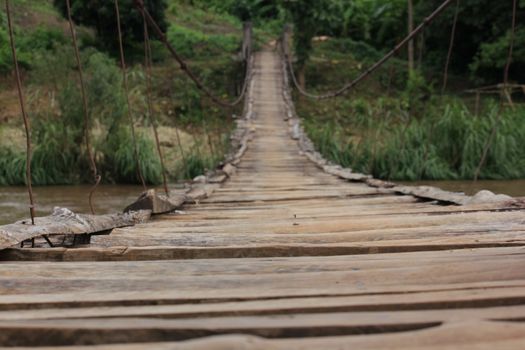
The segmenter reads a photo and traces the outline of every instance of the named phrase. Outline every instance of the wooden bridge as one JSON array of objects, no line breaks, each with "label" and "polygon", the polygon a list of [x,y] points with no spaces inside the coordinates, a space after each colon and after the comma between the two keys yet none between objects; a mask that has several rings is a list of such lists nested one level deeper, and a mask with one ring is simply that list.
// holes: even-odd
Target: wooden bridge
[{"label": "wooden bridge", "polygon": [[293,116],[279,55],[269,49],[255,55],[254,74],[250,85],[247,120],[240,122],[250,136],[246,151],[224,184],[203,184],[197,189],[210,195],[173,213],[158,216],[148,223],[114,230],[110,235],[92,237],[91,244],[78,248],[14,248],[2,251],[0,269],[0,346],[65,346],[69,349],[103,348],[108,349],[309,349],[339,348],[372,349],[477,349],[524,348],[525,337],[525,213],[519,201],[463,197],[440,191],[391,185],[323,163],[310,149]]}]

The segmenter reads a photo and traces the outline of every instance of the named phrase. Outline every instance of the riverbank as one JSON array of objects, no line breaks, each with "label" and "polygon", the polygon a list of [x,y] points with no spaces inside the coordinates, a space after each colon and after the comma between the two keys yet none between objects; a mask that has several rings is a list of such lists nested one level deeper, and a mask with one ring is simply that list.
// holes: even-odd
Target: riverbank
[{"label": "riverbank", "polygon": [[[144,67],[144,54],[141,40],[126,46],[127,76],[129,83],[129,94],[122,89],[122,74],[116,52],[101,44],[93,28],[77,25],[80,56],[82,61],[89,114],[91,151],[103,183],[139,183],[130,127],[127,99],[130,99],[131,115],[137,134],[141,173],[148,184],[159,184],[162,179],[162,171],[151,125],[157,124],[168,177],[172,182],[188,179],[215,167],[228,150],[228,138],[234,126],[232,114],[239,114],[241,107],[230,109],[219,108],[203,95],[178,66],[164,46],[151,35],[153,65],[149,85]],[[73,185],[93,182],[90,158],[85,146],[83,111],[74,57],[67,21],[49,0],[38,4],[28,1],[14,1],[12,11],[28,113],[31,122],[33,151],[32,165],[34,185]],[[220,96],[236,96],[243,77],[242,63],[237,56],[242,42],[242,21],[225,14],[206,13],[197,7],[177,2],[170,2],[165,14],[168,24],[166,31],[168,39],[187,61],[196,75]],[[12,77],[10,56],[3,55],[0,67],[0,185],[23,185],[25,181],[25,135],[21,120],[19,103]],[[8,52],[7,41],[0,41],[0,52]],[[37,27],[33,21],[37,18],[43,18]],[[5,28],[0,25],[0,35]]]},{"label": "riverbank", "polygon": [[[423,65],[408,75],[406,61],[398,58],[393,58],[361,84],[344,95],[333,99],[318,100],[305,97],[295,91],[294,98],[298,115],[302,118],[305,129],[316,148],[326,159],[359,172],[372,175],[376,178],[394,181],[447,180],[471,180],[475,179],[496,180],[525,178],[525,131],[523,94],[517,92],[513,97],[514,102],[511,106],[508,99],[500,101],[497,95],[482,95],[477,102],[473,95],[465,93],[465,89],[476,85],[465,76],[453,76],[449,77],[451,88],[444,94],[440,93],[441,74]],[[365,71],[382,54],[370,48],[363,50],[364,44],[336,38],[327,38],[322,41],[315,41],[312,56],[306,67],[306,89],[317,94],[331,91]]]}]

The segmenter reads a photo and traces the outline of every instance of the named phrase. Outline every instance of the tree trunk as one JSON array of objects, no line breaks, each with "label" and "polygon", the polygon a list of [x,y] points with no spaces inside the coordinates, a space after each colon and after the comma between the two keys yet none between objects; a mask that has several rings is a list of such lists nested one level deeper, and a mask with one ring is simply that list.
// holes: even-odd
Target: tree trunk
[{"label": "tree trunk", "polygon": [[[408,43],[408,63],[409,75],[414,69],[414,42],[415,41],[411,40]],[[408,0],[408,33],[412,32],[414,28],[413,7],[413,0]]]}]

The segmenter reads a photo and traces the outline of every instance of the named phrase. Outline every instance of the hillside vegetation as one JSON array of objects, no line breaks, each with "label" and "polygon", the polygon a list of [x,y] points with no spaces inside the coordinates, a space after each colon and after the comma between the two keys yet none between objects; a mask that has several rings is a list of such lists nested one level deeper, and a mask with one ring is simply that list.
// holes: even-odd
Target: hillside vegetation
[{"label": "hillside vegetation", "polygon": [[[12,15],[15,21],[15,34],[20,66],[23,70],[24,86],[32,126],[33,158],[33,182],[38,185],[79,183],[91,181],[87,154],[83,141],[83,120],[82,103],[68,24],[51,0],[40,1],[12,0]],[[152,92],[154,113],[160,124],[159,132],[170,178],[174,180],[192,177],[214,167],[228,148],[228,135],[232,126],[231,111],[220,109],[210,103],[180,70],[160,42],[152,40],[153,61]],[[85,72],[91,130],[96,160],[104,182],[138,183],[136,164],[134,158],[117,48],[111,46],[117,37],[107,38],[101,36],[93,26],[77,26],[83,68]],[[166,4],[164,13],[168,38],[200,78],[212,89],[225,96],[235,96],[241,76],[236,58],[241,42],[242,22],[233,16],[214,14],[178,1],[171,1]],[[0,19],[0,121],[0,184],[24,184],[25,148],[16,92],[12,76],[12,65],[4,13]],[[143,40],[125,36],[125,43],[131,104],[135,127],[138,131],[138,145],[143,173],[148,183],[157,184],[161,179],[161,170],[147,114]],[[123,21],[129,16],[135,16],[128,0],[121,2]],[[84,8],[78,8],[80,14],[87,16]],[[72,1],[75,18],[76,2]]]},{"label": "hillside vegetation", "polygon": [[[449,7],[413,41],[412,51],[404,48],[369,78],[340,98],[318,101],[294,93],[297,109],[307,131],[321,153],[335,162],[384,179],[409,180],[428,179],[525,178],[525,123],[522,90],[501,90],[505,67],[510,63],[507,83],[523,84],[525,77],[525,23],[519,20],[525,15],[525,4],[518,1],[516,27],[512,31],[513,2],[495,2],[487,0],[464,0]],[[243,71],[237,59],[243,20],[254,23],[258,46],[276,41],[287,22],[293,26],[292,44],[294,72],[303,88],[314,93],[332,91],[364,72],[405,36],[412,16],[414,27],[440,5],[443,1],[401,0],[313,0],[291,1],[250,0],[150,0],[146,3],[173,45],[207,86],[225,97],[238,94]],[[13,0],[18,52],[34,131],[34,175],[36,184],[63,184],[89,181],[87,156],[82,141],[82,107],[63,0]],[[74,18],[77,22],[83,64],[85,68],[96,159],[106,182],[138,182],[119,65],[112,0],[95,8],[90,1],[72,0]],[[214,166],[224,153],[232,124],[231,113],[215,106],[201,94],[180,70],[160,42],[153,41],[153,107],[160,124],[161,139],[171,180],[192,177]],[[125,28],[124,43],[129,69],[132,111],[137,129],[143,169],[149,183],[159,183],[161,172],[147,116],[141,17],[132,7],[132,0],[120,0]],[[0,17],[0,120],[0,184],[22,184],[24,164],[23,136],[12,75],[12,64],[8,44],[4,13]],[[471,91],[484,86],[492,86],[492,93],[477,95]],[[450,60],[446,66],[455,18],[457,18]],[[511,41],[514,45],[510,62],[508,55]],[[448,70],[446,87],[444,83],[445,65]]]}]

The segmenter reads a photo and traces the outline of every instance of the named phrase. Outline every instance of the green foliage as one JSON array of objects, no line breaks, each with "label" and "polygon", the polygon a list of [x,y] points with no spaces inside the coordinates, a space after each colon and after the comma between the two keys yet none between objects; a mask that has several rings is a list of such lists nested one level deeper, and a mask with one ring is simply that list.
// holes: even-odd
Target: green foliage
[{"label": "green foliage", "polygon": [[[66,43],[66,39],[62,32],[58,29],[52,28],[39,27],[31,31],[15,29],[15,43],[17,51],[17,56],[19,65],[24,68],[31,69],[38,65],[39,59],[45,56],[50,55]],[[12,56],[8,33],[7,24],[4,12],[0,16],[0,73],[7,73],[13,69],[12,62]]]},{"label": "green foliage", "polygon": [[186,171],[187,177],[191,179],[199,175],[205,174],[207,170],[208,170],[212,167],[214,163],[214,159],[208,156],[204,156],[197,152],[192,152],[187,159],[187,167]]},{"label": "green foliage", "polygon": [[[54,9],[50,4],[25,0],[17,0],[15,11],[27,11],[32,15],[46,13],[41,27],[32,27],[15,13],[17,27],[15,31],[20,64],[23,68],[32,125],[33,159],[33,181],[36,185],[71,184],[92,181],[85,147],[83,110],[73,50],[65,21],[57,21]],[[76,23],[94,27],[99,35],[97,39],[85,28],[79,27],[78,34],[87,93],[92,148],[104,182],[139,183],[127,115],[126,99],[122,87],[122,73],[115,59],[99,51],[101,46],[108,51],[115,49],[116,29],[113,0],[89,2],[72,0]],[[241,21],[225,13],[210,13],[203,4],[202,10],[191,6],[184,8],[173,7],[175,21],[168,36],[184,55],[193,59],[192,68],[205,83],[221,95],[234,94],[241,78],[237,63],[232,63],[232,54],[237,53],[241,40]],[[206,100],[181,72],[162,60],[155,62],[153,85],[154,107],[161,125],[176,126],[192,133],[200,134],[199,126],[204,118],[215,120],[224,114]],[[129,76],[131,91],[130,96],[137,132],[142,171],[147,182],[157,184],[161,179],[160,166],[145,114],[145,95],[142,67],[135,67],[130,63]],[[0,185],[25,183],[25,158],[21,137],[13,141],[0,144]],[[212,169],[219,159],[209,154],[206,146],[199,152],[189,152],[189,169],[185,169],[180,159],[166,159],[166,163],[175,163],[168,170],[175,178],[183,179],[200,174],[206,169]],[[142,61],[142,19],[128,0],[120,0],[124,33],[128,48],[135,48]],[[3,11],[0,15],[0,73],[8,73],[12,68],[11,56]],[[166,50],[159,50],[160,43],[152,41],[154,60],[163,59]],[[219,156],[223,154],[222,147],[214,144],[213,148]],[[221,127],[231,126],[231,120],[221,120]],[[64,12],[65,2],[56,0],[56,4]],[[164,1],[146,1],[147,5],[160,4]],[[223,130],[218,132],[222,138],[228,134]],[[174,120],[168,119],[168,115],[178,117]],[[164,9],[158,8],[164,18]]]},{"label": "green foliage", "polygon": [[26,159],[23,153],[14,151],[13,149],[2,145],[0,148],[0,185],[4,186],[9,185],[21,185],[25,184],[25,169]]},{"label": "green foliage", "polygon": [[377,47],[390,46],[406,31],[406,19],[405,17],[407,0],[395,0],[386,2],[381,0],[366,0],[352,1],[338,0],[335,7],[340,15],[332,20],[330,30],[327,34],[342,37],[349,37],[358,41],[364,41]]},{"label": "green foliage", "polygon": [[[108,0],[104,1],[100,0],[91,1],[77,0],[71,0],[72,17],[76,23],[92,27],[96,30],[99,39],[106,48],[111,49],[116,48],[118,44],[116,14],[114,0]],[[119,9],[121,21],[123,40],[126,46],[130,47],[136,42],[140,43],[143,39],[143,20],[141,14],[135,7],[132,0],[119,0]],[[161,29],[165,31],[167,27],[165,16],[165,12],[167,5],[166,0],[144,0],[145,7],[156,21]],[[67,19],[67,10],[65,1],[61,0],[52,0],[55,6]]]},{"label": "green foliage", "polygon": [[11,70],[12,63],[12,59],[11,52],[9,48],[9,38],[7,29],[6,20],[4,12],[1,12],[0,15],[0,73],[5,73]]},{"label": "green foliage", "polygon": [[[36,185],[57,185],[78,183],[84,170],[88,168],[81,149],[75,139],[78,131],[75,125],[68,125],[57,119],[49,116],[39,115],[33,124],[32,142],[33,146],[32,163],[32,182]],[[26,153],[4,146],[0,146],[0,185],[25,185]]]},{"label": "green foliage", "polygon": [[430,84],[426,80],[422,74],[420,70],[414,70],[409,72],[409,77],[406,83],[406,87],[400,97],[402,99],[402,103],[407,106],[412,115],[419,115],[425,112],[425,106],[432,94],[432,88]]},{"label": "green foliage", "polygon": [[[506,34],[496,39],[492,42],[486,42],[481,44],[478,52],[469,67],[474,76],[480,76],[491,77],[497,81],[501,81],[503,72],[507,61],[511,35],[510,30]],[[525,76],[519,69],[525,67],[525,47],[520,44],[525,42],[525,27],[518,29],[515,35],[515,43],[511,68],[511,76],[515,79],[523,79]]]},{"label": "green foliage", "polygon": [[83,170],[87,169],[86,162],[78,143],[82,139],[81,130],[78,125],[65,123],[63,121],[51,118],[44,118],[40,117],[34,125],[33,128],[33,136],[34,150],[32,160],[32,180],[35,185],[57,185],[78,183]]},{"label": "green foliage", "polygon": [[[91,119],[97,118],[101,123],[105,124],[110,132],[123,122],[126,115],[126,102],[122,87],[122,73],[115,61],[104,54],[95,51],[93,52],[88,52],[86,71],[88,75],[86,81],[86,85]],[[77,102],[77,109],[81,107],[79,98],[71,100]]]},{"label": "green foliage", "polygon": [[168,32],[168,38],[177,51],[184,57],[190,58],[199,57],[207,57],[211,55],[215,55],[224,54],[224,52],[232,53],[237,52],[240,44],[239,38],[236,36],[228,34],[223,34],[209,35],[197,30],[175,24],[172,24]]},{"label": "green foliage", "polygon": [[[131,136],[130,128],[122,127],[108,135],[107,141],[103,147],[104,157],[101,166],[102,171],[106,178],[118,183],[140,183],[140,179],[138,176],[137,162],[135,156],[134,145]],[[157,153],[153,141],[141,133],[137,133],[137,146],[139,162],[142,174],[146,183],[153,184],[159,184],[161,181],[161,168]]]},{"label": "green foliage", "polygon": [[[477,117],[472,115],[465,105],[457,100],[449,100],[443,107],[437,102],[429,109],[427,117],[419,119],[403,120],[403,106],[398,106],[399,116],[384,118],[384,102],[367,102],[361,100],[350,107],[352,119],[348,122],[356,133],[349,133],[342,125],[331,122],[321,122],[311,118],[307,119],[305,125],[306,130],[319,151],[327,158],[337,163],[362,172],[370,173],[376,177],[395,180],[411,180],[472,179],[482,156],[482,151],[496,123],[499,107],[493,103],[487,106],[483,115]],[[487,158],[480,174],[480,178],[491,179],[520,178],[525,176],[525,124],[522,120],[523,108],[504,110],[498,130],[489,150]]]},{"label": "green foliage", "polygon": [[[456,72],[461,73],[468,71],[469,67],[475,78],[485,82],[502,82],[502,68],[508,52],[508,41],[512,15],[512,1],[468,0],[462,0],[460,3],[455,46],[451,63],[451,69]],[[451,7],[435,20],[430,29],[425,32],[426,49],[427,51],[425,60],[437,68],[442,69],[447,53],[455,5]],[[525,62],[521,43],[525,38],[525,24],[518,19],[525,17],[525,4],[522,0],[519,4],[517,16],[517,25],[516,50],[511,75],[515,79],[521,80],[525,78]],[[418,21],[438,6],[441,0],[419,1],[416,6]]]},{"label": "green foliage", "polygon": [[174,2],[185,3],[189,3],[201,9],[217,13],[233,15],[243,21],[253,21],[259,24],[263,22],[279,18],[283,15],[283,8],[280,1],[264,0],[194,0],[188,1],[180,0]]}]

